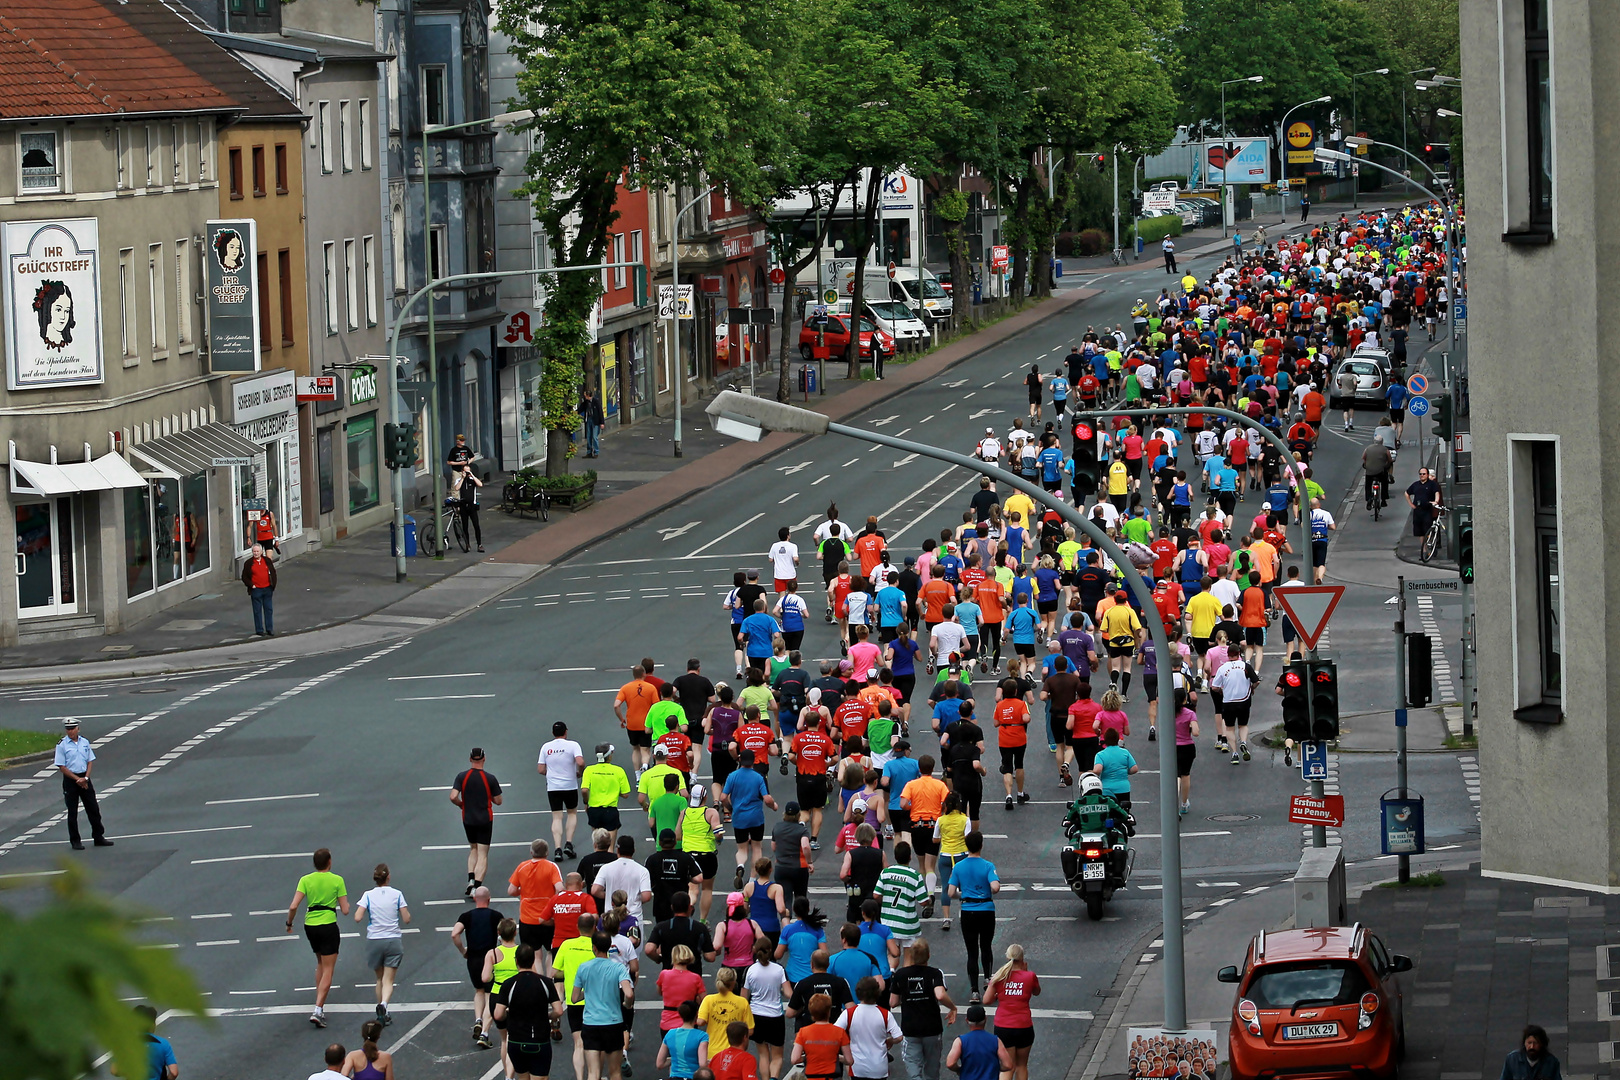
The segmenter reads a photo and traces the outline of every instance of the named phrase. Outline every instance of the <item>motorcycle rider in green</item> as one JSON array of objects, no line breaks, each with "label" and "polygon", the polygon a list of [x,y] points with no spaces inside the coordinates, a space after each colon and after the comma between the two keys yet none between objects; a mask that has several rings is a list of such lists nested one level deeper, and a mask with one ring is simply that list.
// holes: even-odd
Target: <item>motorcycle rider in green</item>
[{"label": "motorcycle rider in green", "polygon": [[[1079,797],[1069,805],[1065,824],[1073,833],[1107,833],[1111,845],[1134,833],[1134,818],[1111,797],[1103,791],[1101,779],[1092,773],[1081,777]],[[1113,828],[1108,828],[1107,821],[1113,819]]]}]

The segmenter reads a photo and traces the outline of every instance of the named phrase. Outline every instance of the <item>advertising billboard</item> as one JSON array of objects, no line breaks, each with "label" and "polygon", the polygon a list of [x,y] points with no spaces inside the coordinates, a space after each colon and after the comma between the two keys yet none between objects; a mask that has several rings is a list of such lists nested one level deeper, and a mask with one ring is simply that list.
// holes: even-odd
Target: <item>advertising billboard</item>
[{"label": "advertising billboard", "polygon": [[1207,169],[1207,183],[1214,185],[1229,184],[1269,184],[1273,181],[1269,138],[1234,139],[1224,141],[1211,141],[1204,144],[1204,159]]},{"label": "advertising billboard", "polygon": [[104,380],[99,283],[99,238],[96,218],[7,222],[4,229],[7,386],[11,391],[71,385],[101,384]]},{"label": "advertising billboard", "polygon": [[256,223],[251,219],[208,221],[207,229],[206,267],[210,365],[213,372],[250,372],[260,370],[258,289],[262,286],[256,279]]},{"label": "advertising billboard", "polygon": [[1297,120],[1289,125],[1285,135],[1287,146],[1287,164],[1307,164],[1314,161],[1315,131],[1314,127],[1309,121]]}]

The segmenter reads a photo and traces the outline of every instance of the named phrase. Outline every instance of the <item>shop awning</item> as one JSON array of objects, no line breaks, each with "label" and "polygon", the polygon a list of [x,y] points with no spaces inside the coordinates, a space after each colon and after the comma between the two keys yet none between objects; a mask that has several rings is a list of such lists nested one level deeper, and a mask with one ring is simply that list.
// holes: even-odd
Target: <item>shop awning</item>
[{"label": "shop awning", "polygon": [[211,468],[250,463],[254,457],[264,453],[263,448],[222,423],[215,422],[158,438],[130,447],[132,453],[171,475],[183,477]]},{"label": "shop awning", "polygon": [[14,474],[13,491],[19,490],[18,479],[30,490],[52,496],[83,492],[145,487],[147,482],[117,454],[109,454],[89,462],[58,464],[34,462],[13,459],[10,464]]}]

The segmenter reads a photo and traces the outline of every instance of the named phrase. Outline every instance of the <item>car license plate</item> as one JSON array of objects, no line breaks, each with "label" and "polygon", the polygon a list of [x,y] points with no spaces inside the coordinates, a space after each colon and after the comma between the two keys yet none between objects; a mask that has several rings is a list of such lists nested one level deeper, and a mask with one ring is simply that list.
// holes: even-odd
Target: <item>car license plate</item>
[{"label": "car license plate", "polygon": [[1082,870],[1082,880],[1088,880],[1103,879],[1106,873],[1106,869],[1104,865],[1100,863],[1087,863]]},{"label": "car license plate", "polygon": [[1339,1025],[1335,1022],[1285,1026],[1282,1030],[1282,1035],[1285,1040],[1304,1040],[1330,1038],[1337,1037],[1339,1033]]}]

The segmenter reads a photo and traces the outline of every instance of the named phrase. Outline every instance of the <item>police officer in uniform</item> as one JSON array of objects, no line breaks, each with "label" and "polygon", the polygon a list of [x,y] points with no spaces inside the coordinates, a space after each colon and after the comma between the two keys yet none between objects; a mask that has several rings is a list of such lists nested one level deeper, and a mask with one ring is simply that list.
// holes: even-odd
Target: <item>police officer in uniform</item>
[{"label": "police officer in uniform", "polygon": [[65,721],[65,736],[55,747],[54,764],[62,774],[69,835],[72,849],[83,850],[78,824],[78,805],[82,802],[91,827],[94,846],[114,846],[114,842],[106,838],[97,800],[90,774],[96,757],[89,740],[80,737],[77,719],[69,718]]}]

